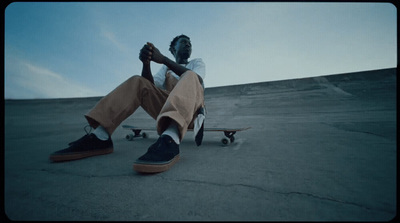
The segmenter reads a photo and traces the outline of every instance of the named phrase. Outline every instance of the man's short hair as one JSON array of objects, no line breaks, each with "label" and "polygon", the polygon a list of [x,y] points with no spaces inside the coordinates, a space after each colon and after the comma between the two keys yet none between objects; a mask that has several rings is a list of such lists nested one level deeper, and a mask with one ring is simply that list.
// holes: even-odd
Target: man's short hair
[{"label": "man's short hair", "polygon": [[190,38],[187,36],[183,34],[182,35],[176,36],[171,42],[170,46],[169,51],[174,55],[173,51],[174,47],[175,46],[177,41],[181,38],[183,37],[189,39],[190,42]]}]

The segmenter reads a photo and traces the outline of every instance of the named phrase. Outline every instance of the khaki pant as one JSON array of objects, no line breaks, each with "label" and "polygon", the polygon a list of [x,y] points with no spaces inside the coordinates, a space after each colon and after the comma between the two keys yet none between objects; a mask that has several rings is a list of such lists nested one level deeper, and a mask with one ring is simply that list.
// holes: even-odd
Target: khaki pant
[{"label": "khaki pant", "polygon": [[152,117],[157,121],[157,130],[158,134],[162,134],[169,125],[172,119],[177,123],[180,133],[180,139],[181,141],[189,128],[193,128],[193,121],[196,116],[198,109],[204,105],[204,90],[200,82],[197,74],[191,71],[186,71],[181,77],[179,81],[169,75],[166,76],[166,86],[167,90],[163,90],[158,88],[148,80],[140,76],[133,76],[124,82],[99,101],[92,110],[88,112],[85,116],[91,126],[97,128],[99,124],[105,128],[110,136],[120,124],[123,121],[136,111],[136,109],[140,106]]}]

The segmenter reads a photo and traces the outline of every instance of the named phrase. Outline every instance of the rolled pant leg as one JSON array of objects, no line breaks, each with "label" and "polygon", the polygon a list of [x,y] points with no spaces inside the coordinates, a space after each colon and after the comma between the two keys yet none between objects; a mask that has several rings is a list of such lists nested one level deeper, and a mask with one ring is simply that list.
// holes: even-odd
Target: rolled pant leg
[{"label": "rolled pant leg", "polygon": [[111,135],[120,124],[123,121],[131,115],[140,105],[152,117],[156,119],[168,96],[168,93],[158,88],[148,80],[140,76],[133,76],[124,82],[99,101],[92,110],[88,112],[85,116],[91,126],[96,128],[99,124],[105,128],[110,135]]},{"label": "rolled pant leg", "polygon": [[160,112],[160,114],[157,119],[157,130],[159,134],[162,134],[169,125],[172,119],[174,121],[178,124],[180,135],[181,142],[187,131],[188,127],[191,123],[197,111],[204,103],[204,90],[200,82],[197,74],[192,71],[186,71],[181,77],[179,81],[170,93],[165,103]]}]

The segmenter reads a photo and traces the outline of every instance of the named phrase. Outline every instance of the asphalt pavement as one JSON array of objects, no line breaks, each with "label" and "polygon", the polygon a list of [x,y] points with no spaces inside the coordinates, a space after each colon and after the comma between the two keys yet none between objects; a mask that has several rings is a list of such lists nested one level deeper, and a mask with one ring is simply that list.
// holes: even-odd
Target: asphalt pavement
[{"label": "asphalt pavement", "polygon": [[[197,148],[190,131],[185,137],[180,147],[181,160],[167,172],[145,175],[136,173],[132,167],[134,160],[146,152],[148,147],[158,138],[156,132],[148,132],[150,138],[131,141],[124,139],[129,132],[120,126],[112,136],[114,147],[114,153],[70,162],[54,163],[49,161],[50,153],[66,147],[68,143],[83,136],[86,121],[83,115],[93,107],[100,98],[43,99],[39,100],[5,100],[4,163],[4,215],[11,220],[64,221],[88,220],[96,221],[388,221],[394,218],[397,212],[397,195],[396,178],[397,174],[396,105],[396,69],[383,69],[363,72],[211,88],[206,88],[206,127],[253,127],[248,130],[236,133],[236,141],[227,147],[220,143],[224,135],[219,132],[205,132],[203,144]],[[122,123],[143,126],[155,126],[155,121],[141,109]]]}]

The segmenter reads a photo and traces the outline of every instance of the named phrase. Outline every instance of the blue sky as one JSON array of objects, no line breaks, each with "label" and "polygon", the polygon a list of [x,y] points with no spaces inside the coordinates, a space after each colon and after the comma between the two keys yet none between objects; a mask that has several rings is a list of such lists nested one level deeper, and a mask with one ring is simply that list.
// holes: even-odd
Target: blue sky
[{"label": "blue sky", "polygon": [[[4,80],[5,98],[22,99],[45,98],[58,98],[104,96],[132,75],[140,75],[142,66],[138,58],[139,51],[147,41],[151,42],[165,55],[173,59],[168,49],[171,40],[177,35],[184,34],[190,36],[193,46],[191,58],[202,58],[206,65],[205,87],[210,87],[288,79],[397,67],[397,11],[394,5],[387,3],[274,3],[270,2],[256,3],[211,3],[173,2],[159,3],[133,2],[120,3],[66,2],[44,3],[20,2],[9,4],[5,11],[5,67]],[[152,70],[155,74],[162,65],[152,63]]]}]

